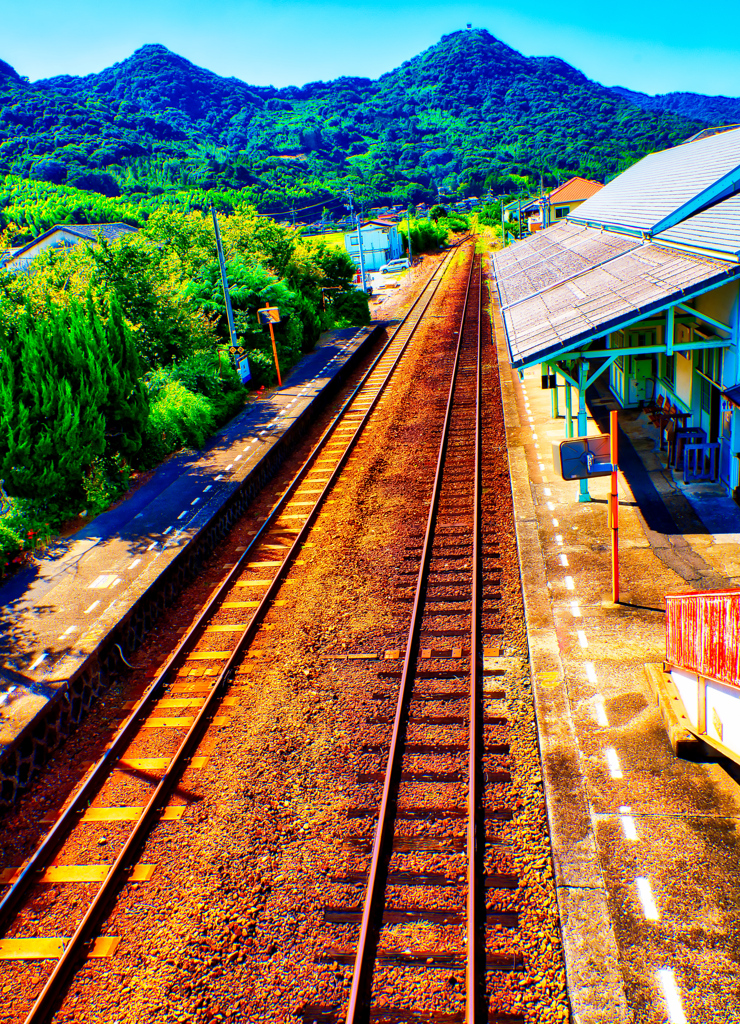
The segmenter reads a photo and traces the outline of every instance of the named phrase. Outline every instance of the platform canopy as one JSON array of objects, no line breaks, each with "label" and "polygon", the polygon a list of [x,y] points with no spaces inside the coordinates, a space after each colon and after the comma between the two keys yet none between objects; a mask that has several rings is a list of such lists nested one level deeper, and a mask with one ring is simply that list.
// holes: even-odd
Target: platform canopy
[{"label": "platform canopy", "polygon": [[[552,246],[548,245],[550,229],[536,235],[520,271],[511,271],[512,250],[529,245],[530,239],[494,255],[493,262],[512,365],[517,369],[573,354],[597,338],[626,327],[678,303],[686,303],[689,299],[740,275],[740,263],[688,252],[650,242],[639,242],[613,233],[580,227],[580,233],[562,237]],[[575,225],[556,225],[552,232]],[[580,251],[574,252],[570,245],[575,240]]]},{"label": "platform canopy", "polygon": [[644,233],[654,235],[675,225],[721,199],[729,197],[740,190],[740,127],[694,140],[645,157],[620,175],[580,206],[569,216],[569,220],[591,226],[613,228],[640,236]]},{"label": "platform canopy", "polygon": [[[587,200],[565,220],[493,254],[492,262],[512,364],[516,368],[580,357],[594,340],[680,306],[679,316],[693,315],[687,304],[693,298],[740,276],[740,128],[714,133],[643,159]],[[712,347],[718,343],[718,336],[682,347]],[[730,329],[696,312],[723,336]]]}]

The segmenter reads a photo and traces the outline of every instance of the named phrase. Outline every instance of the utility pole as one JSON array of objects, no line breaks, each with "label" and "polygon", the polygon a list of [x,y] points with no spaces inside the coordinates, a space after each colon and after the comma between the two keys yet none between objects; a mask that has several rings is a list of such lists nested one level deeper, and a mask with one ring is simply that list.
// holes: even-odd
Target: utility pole
[{"label": "utility pole", "polygon": [[238,340],[236,334],[233,313],[227,279],[225,263],[219,226],[214,204],[211,202],[211,209],[214,227],[218,257],[221,275],[230,336],[231,347],[235,350],[238,346]]},{"label": "utility pole", "polygon": [[359,214],[355,220],[352,201],[353,195],[351,186],[345,191],[349,199],[350,213],[350,222],[355,221],[358,232],[358,241],[360,261],[361,283],[363,292],[366,292],[366,279],[364,263],[364,258],[362,242],[362,232]]},{"label": "utility pole", "polygon": [[407,207],[407,236],[408,246],[409,260],[409,264],[412,265],[413,261],[412,246],[411,239],[410,216],[410,208]]},{"label": "utility pole", "polygon": [[502,247],[505,247],[506,243],[505,229],[504,220],[504,201],[502,196],[500,201],[501,207],[501,225],[502,243]]}]

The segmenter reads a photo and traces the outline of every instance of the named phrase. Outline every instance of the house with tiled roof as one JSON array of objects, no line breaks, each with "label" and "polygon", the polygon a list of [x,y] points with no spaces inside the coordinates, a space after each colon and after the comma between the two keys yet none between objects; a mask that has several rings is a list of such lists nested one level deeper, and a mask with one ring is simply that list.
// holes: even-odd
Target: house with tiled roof
[{"label": "house with tiled roof", "polygon": [[2,265],[3,269],[14,273],[28,270],[33,261],[43,252],[52,248],[70,248],[82,242],[94,244],[102,237],[109,241],[113,241],[123,236],[137,231],[136,227],[121,222],[117,223],[101,223],[82,225],[58,224],[31,241],[8,253]]},{"label": "house with tiled roof", "polygon": [[570,179],[544,196],[533,200],[521,209],[526,214],[530,232],[537,231],[566,217],[605,186],[601,183],[577,176]]}]

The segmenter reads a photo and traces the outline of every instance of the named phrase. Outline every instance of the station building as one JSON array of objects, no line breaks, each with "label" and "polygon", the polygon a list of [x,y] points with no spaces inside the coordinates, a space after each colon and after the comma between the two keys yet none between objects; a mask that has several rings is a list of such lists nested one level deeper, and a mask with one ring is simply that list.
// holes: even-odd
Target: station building
[{"label": "station building", "polygon": [[643,158],[555,224],[494,254],[492,263],[511,362],[520,371],[540,365],[544,382],[564,384],[567,436],[575,436],[572,392],[577,394],[579,435],[586,434],[585,391],[600,378],[621,407],[647,410],[661,431],[685,441],[673,454],[691,446],[693,479],[718,479],[740,503],[740,227],[740,126],[703,131],[679,146]]}]

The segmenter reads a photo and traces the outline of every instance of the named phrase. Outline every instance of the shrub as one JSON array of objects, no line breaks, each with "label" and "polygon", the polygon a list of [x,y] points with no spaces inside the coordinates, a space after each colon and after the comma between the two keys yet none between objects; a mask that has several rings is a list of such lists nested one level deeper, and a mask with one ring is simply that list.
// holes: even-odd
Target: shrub
[{"label": "shrub", "polygon": [[216,418],[212,404],[206,396],[193,393],[177,380],[171,380],[161,389],[152,403],[141,452],[142,464],[150,466],[157,464],[173,451],[184,446],[201,447],[216,425]]},{"label": "shrub", "polygon": [[333,301],[333,307],[338,326],[359,326],[369,324],[371,320],[367,295],[359,290],[338,293]]}]

